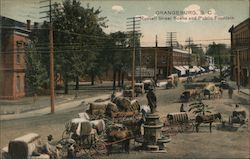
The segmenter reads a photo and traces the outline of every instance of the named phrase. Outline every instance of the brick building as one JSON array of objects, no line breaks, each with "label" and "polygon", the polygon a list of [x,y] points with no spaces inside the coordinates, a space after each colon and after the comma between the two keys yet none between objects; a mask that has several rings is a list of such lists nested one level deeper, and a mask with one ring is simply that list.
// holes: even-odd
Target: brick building
[{"label": "brick building", "polygon": [[247,19],[236,26],[232,26],[229,30],[231,34],[231,79],[237,82],[238,85],[246,86],[250,84],[250,35],[250,18]]},{"label": "brick building", "polygon": [[3,99],[16,99],[16,98],[25,96],[25,69],[24,50],[24,46],[27,44],[28,36],[30,32],[26,27],[26,24],[17,21],[6,17],[1,17],[1,40],[0,67],[0,98]]},{"label": "brick building", "polygon": [[192,54],[187,51],[178,49],[173,49],[173,50],[169,47],[156,47],[158,48],[152,47],[142,47],[141,50],[141,66],[150,70],[154,70],[155,66],[155,53],[157,53],[157,66],[156,75],[158,79],[162,79],[166,78],[170,74],[175,72],[176,68],[178,68],[179,72],[181,69],[186,71],[188,69],[176,67],[177,66],[187,66],[187,68],[190,64],[192,66],[196,66],[198,65],[200,60],[199,56]]}]

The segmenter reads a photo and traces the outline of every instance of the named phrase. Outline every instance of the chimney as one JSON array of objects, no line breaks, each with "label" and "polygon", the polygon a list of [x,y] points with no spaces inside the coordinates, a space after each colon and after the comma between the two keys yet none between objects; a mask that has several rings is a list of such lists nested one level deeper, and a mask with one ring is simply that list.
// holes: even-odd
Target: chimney
[{"label": "chimney", "polygon": [[34,29],[38,29],[38,22],[34,22]]},{"label": "chimney", "polygon": [[31,28],[31,20],[27,20],[27,30],[30,30]]}]

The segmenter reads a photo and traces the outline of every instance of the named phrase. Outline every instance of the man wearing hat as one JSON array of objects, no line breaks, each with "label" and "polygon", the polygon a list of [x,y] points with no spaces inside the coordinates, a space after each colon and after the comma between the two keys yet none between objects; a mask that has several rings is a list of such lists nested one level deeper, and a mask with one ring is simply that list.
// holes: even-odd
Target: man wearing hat
[{"label": "man wearing hat", "polygon": [[45,145],[45,149],[46,153],[50,156],[51,159],[58,159],[59,157],[59,153],[56,146],[52,144],[53,137],[54,136],[50,135],[48,137],[47,135],[47,140],[48,140],[46,144]]},{"label": "man wearing hat", "polygon": [[156,96],[153,90],[153,89],[152,85],[149,89],[149,92],[147,94],[148,105],[150,106],[151,112],[151,113],[155,113],[157,105],[156,103],[157,101]]}]

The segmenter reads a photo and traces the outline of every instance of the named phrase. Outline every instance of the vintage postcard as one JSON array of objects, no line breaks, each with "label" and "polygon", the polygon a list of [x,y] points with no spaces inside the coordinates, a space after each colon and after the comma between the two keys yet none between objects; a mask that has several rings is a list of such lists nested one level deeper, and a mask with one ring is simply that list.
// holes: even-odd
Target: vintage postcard
[{"label": "vintage postcard", "polygon": [[1,26],[0,39],[0,142],[0,159],[147,159],[184,158],[188,159],[225,158],[250,158],[250,131],[249,127],[250,91],[250,0],[84,0],[0,0]]}]

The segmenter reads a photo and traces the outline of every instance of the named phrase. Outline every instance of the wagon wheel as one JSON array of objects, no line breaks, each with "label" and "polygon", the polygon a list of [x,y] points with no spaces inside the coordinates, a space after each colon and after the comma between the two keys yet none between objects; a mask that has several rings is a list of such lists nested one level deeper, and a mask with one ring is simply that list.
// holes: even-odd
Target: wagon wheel
[{"label": "wagon wheel", "polygon": [[62,134],[62,139],[66,139],[70,137],[70,134],[66,132],[68,131],[66,130],[64,130]]},{"label": "wagon wheel", "polygon": [[107,149],[106,144],[103,140],[100,139],[96,140],[96,141],[92,148],[95,150],[98,155],[106,155],[107,153]]},{"label": "wagon wheel", "polygon": [[61,144],[62,145],[62,149],[60,151],[60,155],[62,158],[67,157],[68,153],[69,146],[71,145],[75,145],[75,141],[72,139],[67,138],[63,138],[57,142],[57,144]]}]

